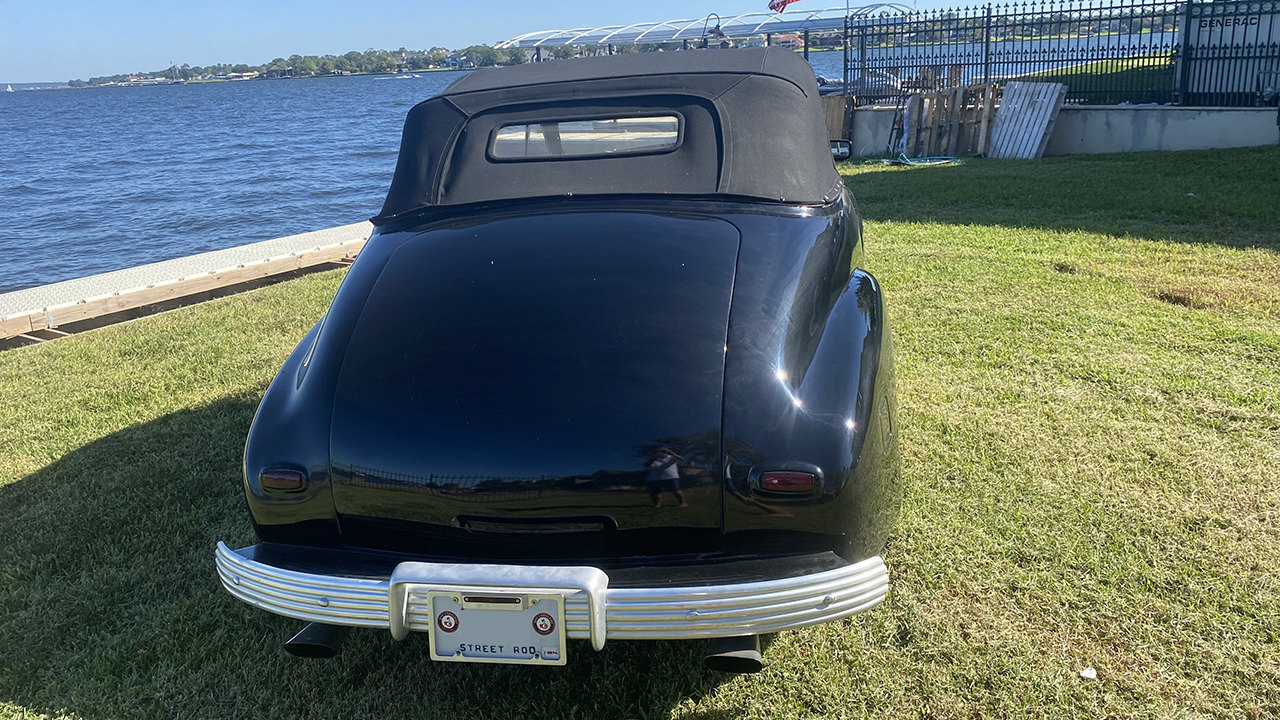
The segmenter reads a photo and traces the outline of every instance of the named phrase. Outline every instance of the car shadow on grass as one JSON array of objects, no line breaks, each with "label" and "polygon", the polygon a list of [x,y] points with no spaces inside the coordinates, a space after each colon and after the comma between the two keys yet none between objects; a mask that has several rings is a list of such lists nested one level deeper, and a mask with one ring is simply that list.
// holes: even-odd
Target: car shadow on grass
[{"label": "car shadow on grass", "polygon": [[701,660],[706,643],[654,642],[612,643],[597,654],[585,642],[570,643],[566,668],[432,664],[425,636],[395,643],[385,631],[355,631],[336,660],[305,661],[284,654],[280,644],[303,624],[245,606],[222,590],[214,568],[213,547],[219,539],[237,547],[254,541],[241,490],[240,465],[243,443],[258,397],[234,397],[129,427],[76,449],[0,492],[0,719],[25,710],[39,714],[73,714],[81,718],[234,717],[665,717],[678,705],[703,697],[729,677],[704,670]]},{"label": "car shadow on grass", "polygon": [[1085,231],[1120,237],[1240,247],[1262,247],[1280,251],[1280,206],[1274,200],[1274,188],[1280,185],[1280,146],[1206,151],[1163,152],[1055,157],[1032,160],[969,159],[959,164],[888,168],[872,161],[841,166],[842,172],[867,221],[999,226],[1064,232]]}]

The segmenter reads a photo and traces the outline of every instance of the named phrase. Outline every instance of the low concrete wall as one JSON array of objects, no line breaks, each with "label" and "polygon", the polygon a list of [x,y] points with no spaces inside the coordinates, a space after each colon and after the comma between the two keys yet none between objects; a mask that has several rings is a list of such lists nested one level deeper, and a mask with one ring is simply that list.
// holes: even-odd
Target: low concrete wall
[{"label": "low concrete wall", "polygon": [[1191,150],[1274,145],[1280,144],[1280,129],[1275,108],[1233,108],[1138,106],[1068,106],[1061,109],[1045,151],[1047,155],[1095,154],[1165,150]]},{"label": "low concrete wall", "polygon": [[196,295],[202,295],[270,277],[350,259],[358,253],[372,233],[373,227],[368,221],[259,242],[41,286],[0,294],[0,340],[48,330]]},{"label": "low concrete wall", "polygon": [[[1045,155],[1096,154],[1166,150],[1186,150],[1260,146],[1280,144],[1280,129],[1276,108],[1211,108],[1152,106],[1065,106],[1060,112],[1046,148]],[[885,154],[895,118],[894,108],[859,108],[854,112],[852,140],[854,155],[875,156]]]}]

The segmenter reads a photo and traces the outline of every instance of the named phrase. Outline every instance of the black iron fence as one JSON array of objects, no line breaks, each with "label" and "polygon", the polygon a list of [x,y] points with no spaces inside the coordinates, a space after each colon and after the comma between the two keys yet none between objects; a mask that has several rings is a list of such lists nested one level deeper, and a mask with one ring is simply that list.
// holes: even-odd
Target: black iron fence
[{"label": "black iron fence", "polygon": [[1155,0],[1105,0],[1091,3],[1050,0],[846,19],[845,37],[845,89],[865,102],[944,88],[1014,80],[1061,82],[1068,86],[1067,102],[1087,104],[1149,103],[1230,106],[1275,105],[1280,94],[1280,2],[1179,2]]}]

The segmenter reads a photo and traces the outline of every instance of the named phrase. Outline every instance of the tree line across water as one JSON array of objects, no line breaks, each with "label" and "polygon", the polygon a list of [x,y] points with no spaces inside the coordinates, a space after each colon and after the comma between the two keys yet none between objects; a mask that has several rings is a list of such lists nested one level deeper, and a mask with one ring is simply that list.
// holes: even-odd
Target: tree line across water
[{"label": "tree line across water", "polygon": [[[292,55],[287,58],[276,58],[262,65],[236,64],[214,64],[206,66],[178,65],[162,70],[77,79],[67,82],[72,87],[90,87],[121,84],[149,84],[184,81],[239,79],[247,76],[256,78],[305,77],[328,75],[406,72],[448,68],[472,68],[522,64],[530,61],[530,50],[518,48],[500,49],[484,45],[476,45],[457,50],[434,47],[428,50],[379,50],[353,51],[340,55]],[[612,46],[590,45],[566,46],[549,46],[541,48],[541,59],[564,59],[608,53],[622,54],[677,49],[678,44],[642,43]]]},{"label": "tree line across water", "polygon": [[454,51],[439,47],[415,51],[402,48],[394,51],[369,49],[364,52],[352,51],[342,55],[293,55],[287,58],[276,58],[262,65],[236,64],[215,64],[207,66],[177,65],[159,71],[130,73],[70,80],[71,87],[88,87],[140,81],[177,81],[223,79],[248,75],[263,77],[305,77],[321,75],[415,71],[449,67],[487,67],[527,62],[525,51],[514,48],[503,50],[483,45],[477,45]]}]

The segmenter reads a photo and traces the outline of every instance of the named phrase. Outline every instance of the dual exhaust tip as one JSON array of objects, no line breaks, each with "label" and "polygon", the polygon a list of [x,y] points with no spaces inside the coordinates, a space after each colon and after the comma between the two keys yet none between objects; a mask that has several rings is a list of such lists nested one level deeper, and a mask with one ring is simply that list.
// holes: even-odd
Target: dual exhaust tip
[{"label": "dual exhaust tip", "polygon": [[[749,635],[713,639],[704,660],[706,668],[715,671],[737,674],[757,673],[763,668],[759,635]],[[284,644],[285,651],[294,656],[311,659],[327,659],[335,657],[350,631],[351,627],[314,623],[310,623]]]}]

